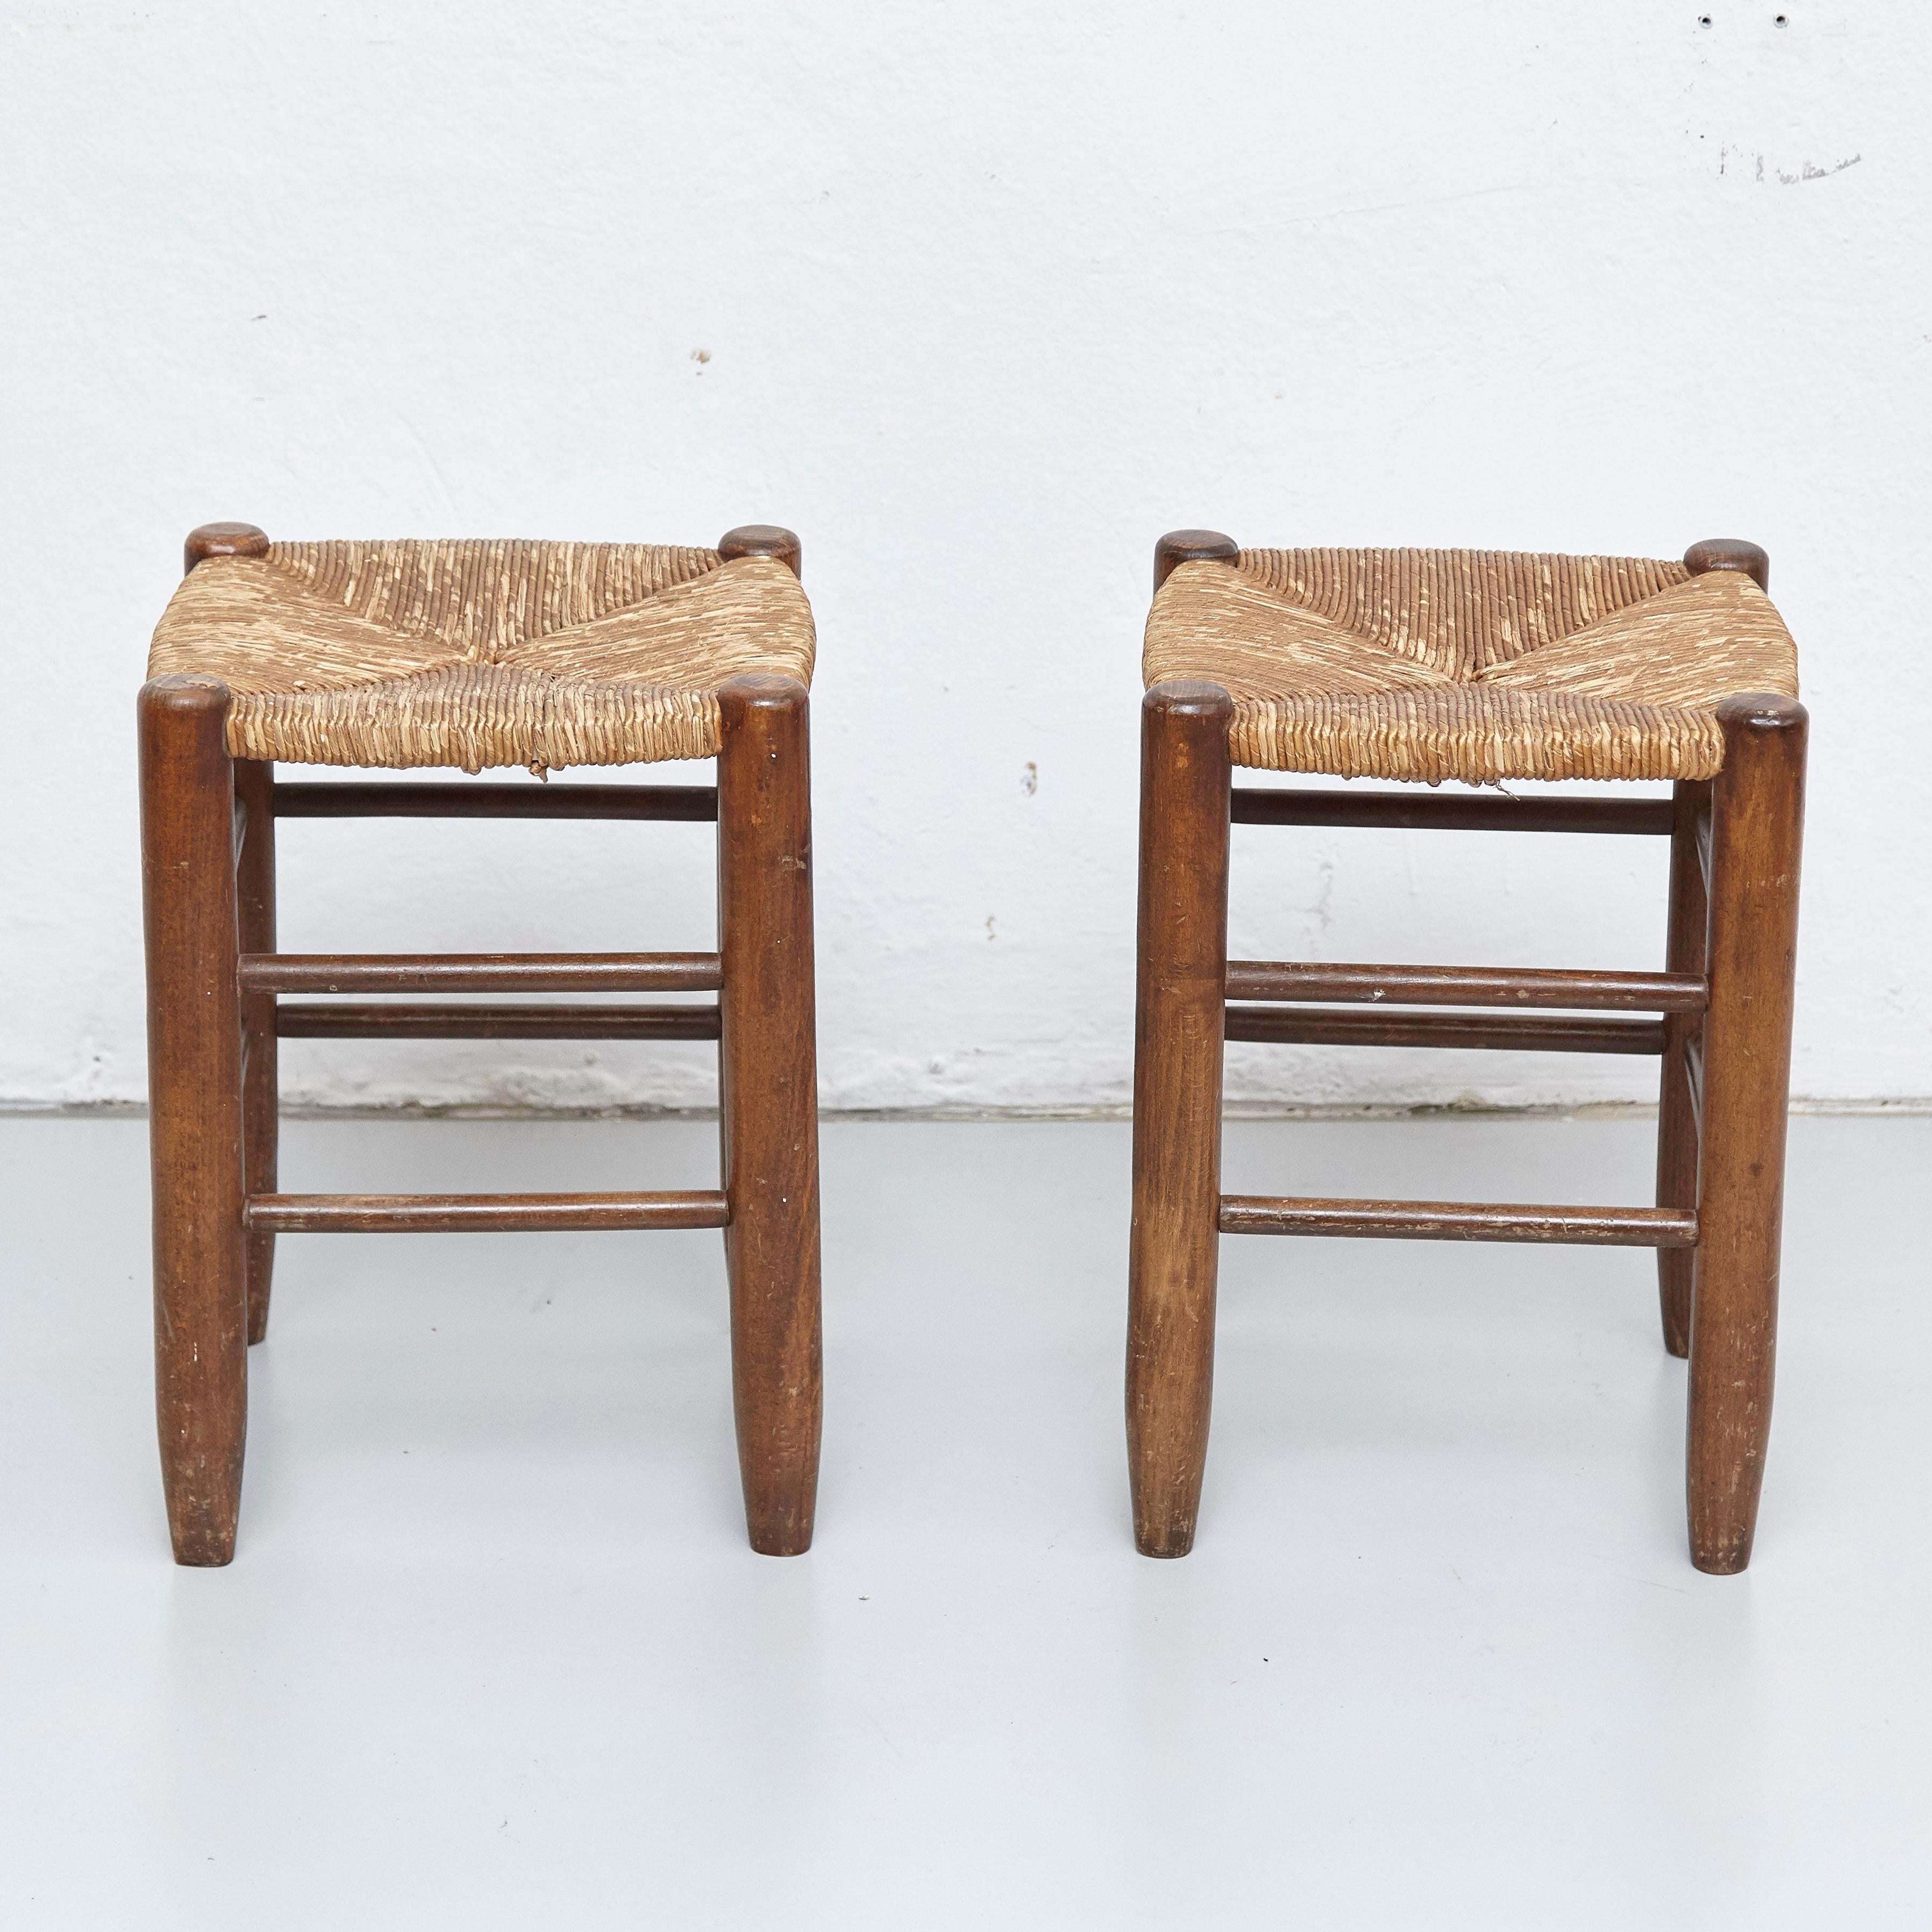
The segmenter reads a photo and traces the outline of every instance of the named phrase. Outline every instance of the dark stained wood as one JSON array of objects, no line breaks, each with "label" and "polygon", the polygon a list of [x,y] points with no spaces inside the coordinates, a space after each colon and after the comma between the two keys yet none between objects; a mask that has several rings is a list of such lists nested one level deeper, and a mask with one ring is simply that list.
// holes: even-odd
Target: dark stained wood
[{"label": "dark stained wood", "polygon": [[1706,996],[1703,981],[1695,975],[1613,971],[1231,961],[1227,966],[1226,994],[1231,999],[1618,1010],[1694,1012],[1702,1009]]},{"label": "dark stained wood", "polygon": [[813,1533],[821,1427],[820,1272],[808,703],[805,687],[789,678],[748,675],[722,686],[718,847],[720,948],[723,972],[720,1080],[724,1186],[730,1205],[725,1244],[730,1282],[734,1406],[750,1541],[763,1554],[794,1555],[808,1549]]},{"label": "dark stained wood", "polygon": [[1228,1196],[1222,1200],[1219,1224],[1222,1234],[1251,1234],[1690,1248],[1697,1239],[1696,1216],[1688,1210],[1654,1208],[1502,1204]]},{"label": "dark stained wood", "polygon": [[719,1012],[716,1005],[548,1005],[283,1003],[275,1010],[274,1030],[282,1037],[332,1039],[371,1037],[420,1040],[541,1039],[708,1041],[720,1037]]},{"label": "dark stained wood", "polygon": [[1150,688],[1142,703],[1140,861],[1126,1420],[1136,1544],[1144,1555],[1184,1556],[1195,1538],[1210,1414],[1218,1257],[1224,977],[1228,874],[1231,698],[1217,685],[1175,680]]},{"label": "dark stained wood", "polygon": [[[149,972],[158,1399],[164,1475],[178,1560],[204,1564],[232,1558],[245,1430],[246,1344],[263,1333],[275,1235],[282,1232],[716,1228],[724,1231],[731,1290],[734,1395],[751,1540],[760,1551],[793,1554],[810,1546],[815,1507],[821,1404],[819,1228],[807,694],[790,680],[748,677],[724,687],[719,787],[317,782],[278,786],[268,765],[231,765],[225,750],[228,692],[212,679],[154,681],[141,697],[144,860]],[[280,1037],[716,1039],[721,1041],[724,1184],[709,1192],[539,1196],[288,1196],[276,1190],[276,1042]],[[275,952],[274,820],[278,817],[719,820],[721,950],[718,953],[434,956],[281,955]],[[283,994],[513,993],[717,992],[716,1005],[279,1004]],[[266,554],[268,540],[251,525],[208,525],[190,536],[184,563]],[[726,533],[723,557],[772,556],[798,574],[802,548],[792,532],[756,525]]]},{"label": "dark stained wood", "polygon": [[1792,698],[1759,694],[1727,698],[1718,711],[1726,743],[1725,765],[1714,783],[1708,971],[1711,997],[1703,1030],[1700,1227],[1691,1319],[1688,1489],[1692,1559],[1700,1570],[1734,1574],[1748,1564],[1754,1537],[1772,1409],[1808,719],[1804,707]]},{"label": "dark stained wood", "polygon": [[1240,548],[1233,540],[1222,533],[1203,530],[1184,530],[1169,532],[1158,540],[1155,548],[1153,587],[1157,594],[1173,570],[1185,562],[1206,560],[1234,563],[1239,558]]},{"label": "dark stained wood", "polygon": [[277,817],[296,818],[400,818],[711,821],[716,817],[716,793],[712,787],[601,784],[535,784],[396,782],[354,783],[319,782],[277,784],[273,805]]},{"label": "dark stained wood", "polygon": [[[238,941],[244,953],[273,953],[276,943],[275,845],[272,766],[262,761],[236,760],[233,767],[236,802],[244,816],[243,837],[236,871]],[[279,1090],[275,1001],[272,995],[250,992],[240,999],[244,1043],[243,1101],[245,1188],[250,1194],[273,1192],[277,1186]],[[252,1346],[266,1337],[272,1290],[274,1238],[266,1232],[250,1234],[247,1243],[248,1279],[248,1340]]]},{"label": "dark stained wood", "polygon": [[266,554],[270,548],[269,539],[261,530],[249,524],[218,521],[201,526],[190,532],[184,544],[184,574],[191,572],[202,560],[216,556],[255,557]]},{"label": "dark stained wood", "polygon": [[1734,571],[1751,575],[1761,590],[1768,591],[1768,554],[1759,545],[1741,538],[1713,538],[1693,544],[1682,558],[1686,568],[1694,575],[1717,571]]},{"label": "dark stained wood", "polygon": [[736,527],[721,537],[717,548],[721,558],[727,562],[747,556],[771,556],[784,563],[796,577],[802,576],[802,544],[796,534],[781,526],[753,524]]},{"label": "dark stained wood", "polygon": [[272,1195],[250,1197],[246,1205],[246,1222],[250,1231],[284,1233],[508,1232],[718,1228],[727,1225],[726,1196],[718,1190],[596,1194],[463,1195]]},{"label": "dark stained wood", "polygon": [[1626,1054],[1661,1054],[1666,1048],[1662,1022],[1570,1016],[1550,1018],[1510,1012],[1485,1018],[1432,1012],[1378,1012],[1363,1013],[1267,1006],[1230,1006],[1226,1011],[1226,1038],[1257,1042],[1566,1052]]},{"label": "dark stained wood", "polygon": [[1588,797],[1510,797],[1500,794],[1442,796],[1421,790],[1416,794],[1237,787],[1232,793],[1232,818],[1234,824],[1654,836],[1670,836],[1673,826],[1669,800],[1623,800]]},{"label": "dark stained wood", "polygon": [[[1699,1016],[1678,1012],[1664,1018],[1664,1059],[1660,1076],[1656,1199],[1660,1207],[1694,1209],[1697,1198],[1698,1130],[1686,1058],[1702,1024]],[[1670,878],[1666,962],[1667,970],[1700,976],[1704,974],[1707,910],[1703,871],[1699,856],[1697,828],[1700,818],[1707,822],[1711,787],[1706,782],[1683,782],[1675,786],[1672,804],[1674,825]],[[1661,1321],[1666,1350],[1676,1357],[1688,1356],[1694,1258],[1688,1251],[1659,1250],[1658,1268]]]},{"label": "dark stained wood", "polygon": [[303,994],[716,992],[722,983],[718,955],[695,953],[639,954],[429,955],[250,955],[240,959],[238,980],[246,993]]},{"label": "dark stained wood", "polygon": [[147,1000],[158,1431],[165,1494],[176,1561],[192,1567],[226,1564],[233,1556],[246,1431],[248,1281],[242,1214],[244,1184],[241,1008],[236,990],[237,902],[232,851],[233,779],[225,740],[230,694],[213,678],[175,676],[149,681],[138,700]]},{"label": "dark stained wood", "polygon": [[[1213,687],[1174,686],[1150,694],[1143,737],[1142,911],[1128,1415],[1138,1544],[1149,1553],[1183,1554],[1191,1543],[1205,1445],[1213,1346],[1214,1247],[1200,1237],[1204,1174],[1217,1172],[1220,1056],[1200,1010],[1207,931],[1225,952],[1226,823],[1615,832],[1670,837],[1672,855],[1665,971],[1650,974],[1216,960],[1225,1001],[1336,1002],[1376,1010],[1337,1013],[1276,1005],[1223,1005],[1226,1038],[1264,1042],[1652,1053],[1662,1060],[1656,1207],[1614,1208],[1228,1197],[1214,1206],[1219,1232],[1650,1246],[1657,1249],[1665,1344],[1691,1363],[1687,1491],[1693,1561],[1714,1574],[1742,1570],[1751,1550],[1772,1405],[1807,718],[1795,700],[1755,694],[1730,699],[1719,709],[1727,758],[1716,781],[1678,783],[1668,801],[1244,788],[1229,793],[1222,742],[1221,822],[1202,801],[1208,751],[1186,736],[1185,700],[1228,703]],[[1726,538],[1694,544],[1684,557],[1689,572],[1736,571],[1768,590],[1768,557],[1758,545]],[[1182,561],[1239,562],[1238,547],[1214,532],[1180,532],[1156,547],[1155,590]],[[1650,1012],[1660,1019],[1537,1016],[1538,1009]],[[1501,1008],[1495,1015],[1400,1011],[1402,1006]]]}]

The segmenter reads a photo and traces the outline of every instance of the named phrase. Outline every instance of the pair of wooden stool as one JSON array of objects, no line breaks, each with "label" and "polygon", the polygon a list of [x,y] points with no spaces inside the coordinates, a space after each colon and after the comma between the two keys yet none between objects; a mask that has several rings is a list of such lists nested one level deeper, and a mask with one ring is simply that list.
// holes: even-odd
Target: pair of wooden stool
[{"label": "pair of wooden stool", "polygon": [[[820,1419],[818,1226],[807,698],[814,644],[794,536],[764,526],[731,531],[713,550],[628,545],[471,542],[272,544],[253,526],[222,524],[190,536],[184,579],[158,628],[140,701],[159,1414],[164,1483],[177,1561],[211,1565],[232,1557],[245,1430],[248,1345],[265,1334],[274,1236],[298,1232],[718,1227],[725,1232],[738,1442],[752,1546],[772,1555],[802,1552],[812,1540]],[[1749,1561],[1771,1402],[1805,734],[1792,644],[1767,596],[1764,553],[1736,542],[1694,545],[1682,562],[1450,551],[1246,551],[1218,533],[1184,531],[1161,540],[1145,647],[1128,1424],[1137,1543],[1150,1556],[1184,1555],[1192,1542],[1208,1436],[1218,1236],[1250,1232],[1638,1244],[1658,1250],[1666,1346],[1690,1359],[1689,1502],[1693,1561],[1721,1573]],[[718,1040],[724,1171],[716,1192],[590,1196],[312,1196],[277,1191],[275,1042],[284,1036]],[[1222,1039],[1648,1053],[1663,1060],[1657,1205],[1621,1209],[1223,1197],[1219,1172]],[[1656,974],[1232,962],[1226,957],[1229,828],[1232,822],[1654,834],[1672,842],[1665,971]],[[274,819],[382,815],[712,820],[719,826],[719,951],[706,955],[298,956],[274,950]],[[282,782],[274,764],[536,770],[716,756],[716,788]],[[1670,800],[1234,790],[1234,766],[1402,781],[1671,780]],[[715,992],[715,1006],[384,1002],[339,995]]]}]

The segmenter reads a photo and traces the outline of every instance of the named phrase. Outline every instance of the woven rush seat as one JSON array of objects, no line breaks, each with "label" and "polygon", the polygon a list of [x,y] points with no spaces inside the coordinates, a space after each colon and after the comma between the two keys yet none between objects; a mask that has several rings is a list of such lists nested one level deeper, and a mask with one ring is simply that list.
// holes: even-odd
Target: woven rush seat
[{"label": "woven rush seat", "polygon": [[556,768],[710,758],[719,750],[718,685],[742,673],[772,673],[810,684],[815,640],[811,610],[795,573],[778,559],[683,547],[510,541],[264,542],[255,554],[209,555],[184,579],[160,619],[149,651],[148,676],[196,673],[220,678],[232,694],[228,748],[235,758],[344,766]]},{"label": "woven rush seat", "polygon": [[1156,592],[1146,628],[1143,669],[1147,686],[1184,678],[1220,685],[1234,701],[1230,748],[1237,765],[1341,776],[1486,784],[1509,779],[1700,780],[1715,776],[1725,758],[1716,706],[1735,692],[1798,696],[1796,649],[1772,602],[1749,574],[1732,568],[1693,574],[1684,562],[1638,558],[1430,550],[1242,550],[1226,557],[1180,562]]},{"label": "woven rush seat", "polygon": [[[1231,1235],[1552,1243],[1654,1248],[1666,1349],[1689,1362],[1685,1502],[1692,1562],[1711,1574],[1736,1574],[1750,1560],[1771,1414],[1808,718],[1797,698],[1796,650],[1767,595],[1771,559],[1757,544],[1721,537],[1691,544],[1682,560],[1432,550],[1246,550],[1223,532],[1189,528],[1158,540],[1144,655],[1126,1417],[1136,1546],[1149,1556],[1181,1557],[1192,1547],[1202,1490],[1213,1378],[1219,1240]],[[1628,1207],[1223,1193],[1220,1176],[1225,1042],[1247,1044],[1655,1055],[1660,1060],[1655,1202]],[[1232,831],[1236,825],[1667,837],[1670,843],[1661,971],[1240,959],[1228,952]],[[1237,785],[1235,765],[1430,783],[1519,779],[1669,780],[1670,796],[1438,796],[1407,788]]]},{"label": "woven rush seat", "polygon": [[[809,686],[815,646],[795,532],[762,523],[728,529],[714,548],[501,541],[276,543],[254,524],[224,520],[191,530],[182,550],[184,579],[156,628],[137,704],[158,1408],[164,1491],[176,1562],[217,1567],[235,1555],[248,1420],[250,1348],[267,1337],[275,1250],[286,1236],[722,1229],[729,1290],[732,1399],[748,1540],[762,1553],[797,1555],[812,1541],[822,1406]],[[279,1046],[281,1040],[622,1040],[716,1043],[721,1163],[717,1186],[505,1192],[291,1192],[280,1185]],[[714,950],[288,953],[278,950],[278,824],[286,819],[521,820],[569,831],[589,820],[716,825],[717,912]],[[715,758],[712,784],[289,781],[278,765],[550,768]],[[712,994],[707,1003],[560,999],[616,993]],[[604,893],[614,915],[634,892]]]}]

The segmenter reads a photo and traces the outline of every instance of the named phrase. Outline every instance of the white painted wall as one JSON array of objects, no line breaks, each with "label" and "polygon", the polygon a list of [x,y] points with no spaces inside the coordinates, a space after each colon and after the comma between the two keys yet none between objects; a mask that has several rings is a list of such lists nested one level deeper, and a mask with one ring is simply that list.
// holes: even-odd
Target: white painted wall
[{"label": "white painted wall", "polygon": [[[1712,533],[1766,542],[1816,719],[1797,1088],[1819,1097],[1932,1095],[1923,687],[1931,330],[1925,9],[1732,0],[1566,4],[900,5],[35,6],[0,6],[0,356],[7,837],[0,844],[0,1097],[75,1102],[138,1096],[142,1078],[131,698],[187,527],[228,516],[290,536],[494,533],[700,542],[752,519],[799,528],[822,638],[815,703],[822,1054],[827,1100],[842,1106],[1082,1106],[1120,1102],[1129,1082],[1138,648],[1154,536],[1202,523],[1259,544],[1432,544],[1672,554]],[[1658,964],[1662,854],[1650,842],[1239,832],[1237,950],[1476,962]],[[292,949],[703,946],[710,935],[707,841],[694,829],[292,826],[284,829],[285,944]],[[289,1051],[290,1092],[326,1100],[704,1101],[711,1089],[703,1050],[301,1047]],[[1247,1099],[1555,1100],[1642,1094],[1648,1063],[1243,1049],[1230,1088]]]}]

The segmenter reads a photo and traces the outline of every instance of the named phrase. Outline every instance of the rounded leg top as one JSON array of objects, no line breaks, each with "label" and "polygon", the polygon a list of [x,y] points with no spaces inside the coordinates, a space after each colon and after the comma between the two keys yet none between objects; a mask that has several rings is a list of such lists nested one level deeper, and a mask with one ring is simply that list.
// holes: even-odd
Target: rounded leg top
[{"label": "rounded leg top", "polygon": [[271,545],[266,533],[256,526],[240,522],[215,522],[199,526],[189,533],[184,546],[184,574],[191,573],[199,562],[213,556],[255,557],[266,554]]},{"label": "rounded leg top", "polygon": [[1240,548],[1232,538],[1220,532],[1198,528],[1171,531],[1158,539],[1155,549],[1154,589],[1157,592],[1174,568],[1184,562],[1208,560],[1232,563],[1238,559]]},{"label": "rounded leg top", "polygon": [[1745,540],[1736,538],[1713,538],[1693,544],[1684,554],[1683,562],[1693,576],[1715,571],[1732,571],[1748,574],[1768,594],[1768,556],[1762,547]]},{"label": "rounded leg top", "polygon": [[802,575],[802,544],[796,533],[782,526],[755,524],[734,527],[720,538],[717,550],[725,562],[750,556],[770,556],[784,563],[796,577]]}]

